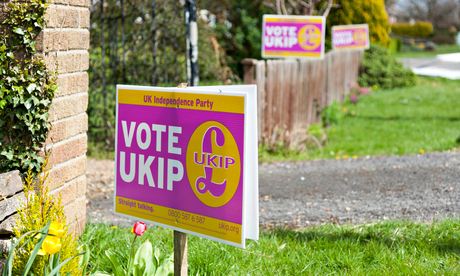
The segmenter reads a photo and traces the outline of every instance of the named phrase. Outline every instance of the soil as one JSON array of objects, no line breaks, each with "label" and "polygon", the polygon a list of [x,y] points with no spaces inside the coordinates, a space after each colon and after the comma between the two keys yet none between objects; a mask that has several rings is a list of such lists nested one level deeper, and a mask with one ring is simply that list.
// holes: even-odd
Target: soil
[{"label": "soil", "polygon": [[[342,224],[347,223],[358,224],[391,219],[409,219],[413,221],[428,222],[450,217],[460,218],[460,152],[455,152],[399,157],[372,157],[344,160],[327,160],[263,164],[259,165],[260,223],[263,228],[282,227],[297,228],[326,223]],[[87,169],[88,188],[87,192],[88,202],[88,217],[90,222],[101,222],[119,225],[131,225],[133,220],[113,214],[114,161],[108,160],[99,160],[89,159]]]}]

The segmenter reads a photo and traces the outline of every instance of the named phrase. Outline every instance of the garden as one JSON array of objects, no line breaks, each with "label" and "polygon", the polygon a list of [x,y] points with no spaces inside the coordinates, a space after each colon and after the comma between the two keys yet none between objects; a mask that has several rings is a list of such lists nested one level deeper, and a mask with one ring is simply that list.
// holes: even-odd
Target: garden
[{"label": "garden", "polygon": [[[91,217],[82,225],[75,215],[79,205],[67,205],[80,200],[68,196],[90,189],[85,176],[69,177],[72,181],[84,178],[85,184],[60,185],[71,172],[80,170],[77,164],[82,157],[72,152],[72,146],[50,139],[61,134],[52,131],[56,124],[74,118],[70,115],[50,122],[56,112],[52,107],[53,98],[68,96],[58,85],[61,75],[77,75],[82,72],[65,72],[61,67],[51,71],[43,49],[37,50],[40,34],[50,22],[45,15],[50,5],[60,5],[41,0],[24,2],[13,1],[2,10],[0,57],[0,224],[14,217],[14,223],[0,232],[0,270],[3,275],[174,275],[174,250],[173,231],[152,224],[131,220],[129,225],[110,220],[94,221]],[[460,81],[417,76],[399,62],[399,58],[427,58],[439,54],[460,52],[458,45],[439,43],[434,50],[428,42],[442,32],[442,39],[453,39],[452,28],[432,22],[419,21],[415,24],[398,23],[390,26],[387,13],[395,2],[379,0],[367,1],[203,1],[198,1],[199,15],[201,85],[228,84],[242,84],[244,69],[240,61],[245,58],[260,59],[261,23],[262,15],[283,10],[287,13],[317,15],[325,11],[329,2],[334,2],[329,15],[331,25],[369,23],[371,47],[363,53],[357,80],[342,99],[333,102],[318,112],[318,121],[310,124],[304,131],[305,137],[301,147],[289,148],[283,143],[260,144],[258,153],[259,163],[269,165],[304,164],[318,160],[352,161],[392,156],[421,157],[432,154],[458,154],[460,147]],[[431,274],[458,275],[460,271],[460,221],[455,203],[450,212],[430,221],[415,219],[389,219],[367,220],[363,223],[344,223],[333,218],[307,227],[297,227],[290,224],[261,225],[260,240],[247,242],[245,250],[191,235],[188,240],[188,273],[192,275],[309,275],[313,274],[392,275],[418,275]],[[91,12],[88,89],[88,96],[87,134],[77,133],[74,137],[88,139],[87,155],[90,160],[113,162],[115,141],[115,85],[119,83],[174,87],[185,78],[185,40],[182,34],[182,5],[167,1],[100,1],[83,8],[78,4],[76,9]],[[63,145],[63,156],[71,156],[70,160],[60,159],[58,150],[46,148],[52,144]],[[113,200],[112,188],[103,187],[101,198]],[[458,185],[447,191],[456,197]],[[15,199],[14,212],[6,203]],[[264,201],[272,195],[260,194],[260,200]],[[17,172],[4,179],[1,173]],[[61,130],[71,133],[77,127]],[[60,169],[70,163],[69,170]]]}]

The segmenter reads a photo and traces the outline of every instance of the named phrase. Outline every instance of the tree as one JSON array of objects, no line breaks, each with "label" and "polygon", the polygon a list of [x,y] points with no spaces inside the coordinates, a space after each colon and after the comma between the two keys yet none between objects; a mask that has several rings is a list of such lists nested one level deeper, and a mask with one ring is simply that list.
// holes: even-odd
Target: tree
[{"label": "tree", "polygon": [[408,22],[412,20],[421,21],[428,21],[432,23],[435,30],[433,40],[439,43],[453,43],[456,30],[460,29],[460,2],[457,0],[409,0],[405,1],[400,1],[396,15],[399,21],[404,21]]},{"label": "tree", "polygon": [[460,25],[459,11],[460,7],[460,2],[457,0],[411,0],[407,1],[402,1],[398,6],[398,18],[405,21],[415,20],[420,21],[430,21],[437,29],[445,29],[454,26]]}]

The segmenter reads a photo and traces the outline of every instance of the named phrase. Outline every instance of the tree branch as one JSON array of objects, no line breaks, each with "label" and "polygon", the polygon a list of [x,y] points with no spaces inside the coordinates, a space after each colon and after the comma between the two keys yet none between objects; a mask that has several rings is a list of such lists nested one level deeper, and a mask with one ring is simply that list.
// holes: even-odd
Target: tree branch
[{"label": "tree branch", "polygon": [[329,16],[330,11],[333,6],[333,0],[328,0],[328,2],[324,11],[320,13],[326,18],[327,18],[328,14]]},{"label": "tree branch", "polygon": [[285,0],[281,0],[281,9],[284,15],[288,15],[288,13],[286,9]]},{"label": "tree branch", "polygon": [[277,14],[282,14],[281,9],[281,0],[276,0],[276,6]]}]

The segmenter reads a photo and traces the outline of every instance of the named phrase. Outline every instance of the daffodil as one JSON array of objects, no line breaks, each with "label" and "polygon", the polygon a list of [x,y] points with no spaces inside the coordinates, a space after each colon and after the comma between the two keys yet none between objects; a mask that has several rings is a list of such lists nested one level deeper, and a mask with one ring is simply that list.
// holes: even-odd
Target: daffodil
[{"label": "daffodil", "polygon": [[51,255],[56,253],[60,251],[62,246],[61,241],[62,240],[58,237],[52,236],[47,236],[43,242],[42,246],[38,253],[40,255],[47,255],[47,254]]},{"label": "daffodil", "polygon": [[64,226],[62,223],[58,222],[51,222],[48,233],[53,236],[59,237],[59,238],[63,237],[65,233]]}]

